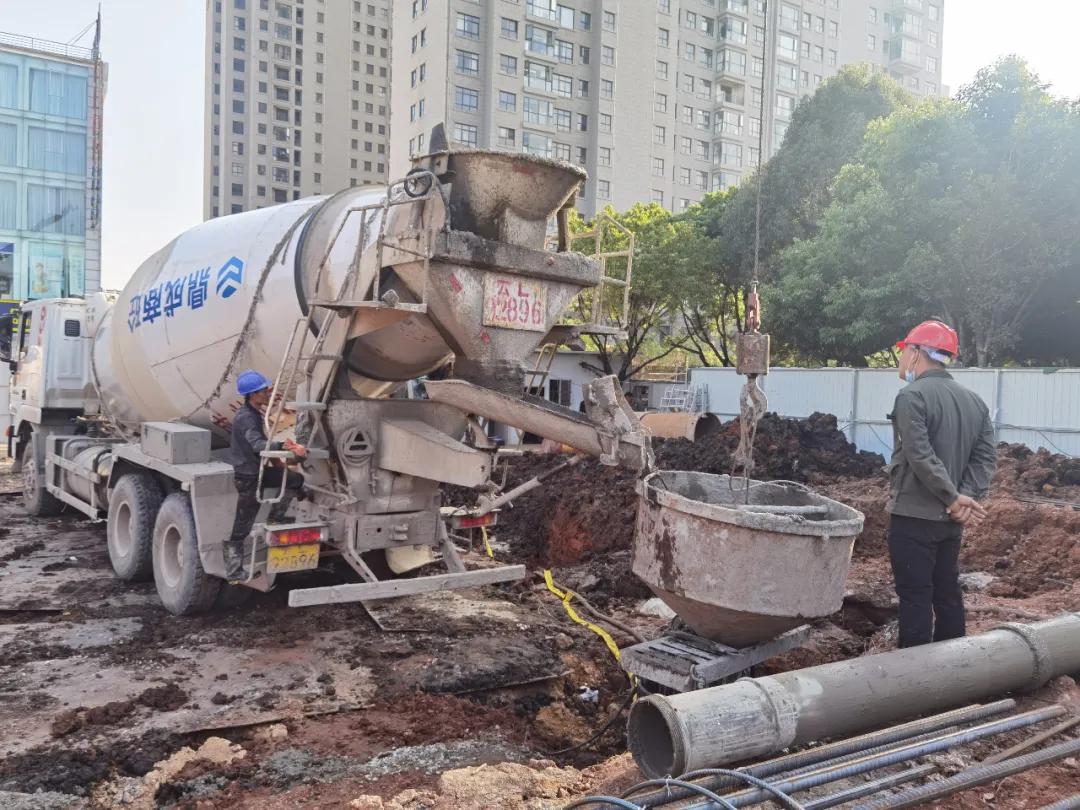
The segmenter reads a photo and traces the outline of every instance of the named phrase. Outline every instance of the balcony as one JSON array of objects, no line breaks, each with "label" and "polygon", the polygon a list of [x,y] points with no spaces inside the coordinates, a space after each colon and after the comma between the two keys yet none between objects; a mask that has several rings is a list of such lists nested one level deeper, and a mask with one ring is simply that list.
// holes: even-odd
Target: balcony
[{"label": "balcony", "polygon": [[920,43],[916,40],[901,36],[888,41],[889,68],[898,74],[904,75],[920,71],[923,67],[923,61],[921,55]]},{"label": "balcony", "polygon": [[921,14],[924,12],[924,0],[893,0],[891,10],[895,12],[911,12]]}]

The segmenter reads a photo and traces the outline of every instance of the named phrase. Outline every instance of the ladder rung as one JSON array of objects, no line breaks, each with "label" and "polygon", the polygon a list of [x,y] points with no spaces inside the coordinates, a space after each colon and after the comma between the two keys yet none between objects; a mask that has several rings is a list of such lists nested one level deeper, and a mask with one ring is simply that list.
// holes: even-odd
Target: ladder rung
[{"label": "ladder rung", "polygon": [[302,361],[337,361],[343,359],[341,355],[333,354],[313,354],[309,355],[302,355],[299,359]]},{"label": "ladder rung", "polygon": [[325,411],[327,407],[325,403],[319,402],[313,402],[298,401],[294,402],[287,402],[285,407],[289,410],[298,411]]}]

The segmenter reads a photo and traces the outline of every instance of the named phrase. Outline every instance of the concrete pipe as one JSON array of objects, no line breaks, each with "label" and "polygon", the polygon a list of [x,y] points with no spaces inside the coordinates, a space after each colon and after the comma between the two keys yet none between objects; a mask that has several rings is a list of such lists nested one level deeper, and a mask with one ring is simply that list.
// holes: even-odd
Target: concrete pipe
[{"label": "concrete pipe", "polygon": [[646,777],[657,778],[767,755],[791,746],[874,728],[907,717],[928,713],[1011,691],[1036,689],[1057,676],[1080,672],[1080,613],[1070,613],[1036,624],[1008,624],[979,635],[853,659],[671,696],[652,695],[634,704],[629,718],[628,742],[635,761]]},{"label": "concrete pipe", "polygon": [[660,412],[646,412],[638,414],[639,421],[656,438],[683,438],[693,441],[698,441],[720,430],[720,420],[712,413]]}]

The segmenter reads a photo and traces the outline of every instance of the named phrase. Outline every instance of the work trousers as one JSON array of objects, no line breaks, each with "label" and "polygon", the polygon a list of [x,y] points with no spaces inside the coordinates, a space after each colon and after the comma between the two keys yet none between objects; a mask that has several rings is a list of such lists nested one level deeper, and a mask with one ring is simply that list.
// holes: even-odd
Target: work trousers
[{"label": "work trousers", "polygon": [[[238,496],[236,515],[230,543],[242,550],[244,541],[250,532],[258,513],[260,505],[256,492],[257,478],[238,475],[235,479]],[[305,480],[301,474],[279,468],[267,468],[263,473],[263,490],[278,490],[285,479],[286,493],[280,502],[272,506],[269,518],[271,522],[282,519],[286,509],[291,501],[302,489]]]},{"label": "work trousers", "polygon": [[965,636],[965,613],[959,579],[958,559],[963,529],[963,524],[907,517],[893,514],[891,518],[888,542],[897,595],[899,599],[899,647],[903,648]]}]

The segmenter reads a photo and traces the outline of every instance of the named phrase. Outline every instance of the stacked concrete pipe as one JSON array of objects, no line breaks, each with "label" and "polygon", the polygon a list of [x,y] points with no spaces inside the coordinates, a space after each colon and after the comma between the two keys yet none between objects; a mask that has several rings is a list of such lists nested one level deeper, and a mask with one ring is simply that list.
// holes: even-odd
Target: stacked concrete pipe
[{"label": "stacked concrete pipe", "polygon": [[979,635],[853,659],[671,696],[653,695],[637,702],[631,710],[628,729],[629,747],[640,770],[651,779],[768,755],[793,745],[859,732],[895,721],[1010,692],[1037,689],[1056,676],[1080,673],[1080,613],[1072,613],[1034,624],[1008,624]]}]

